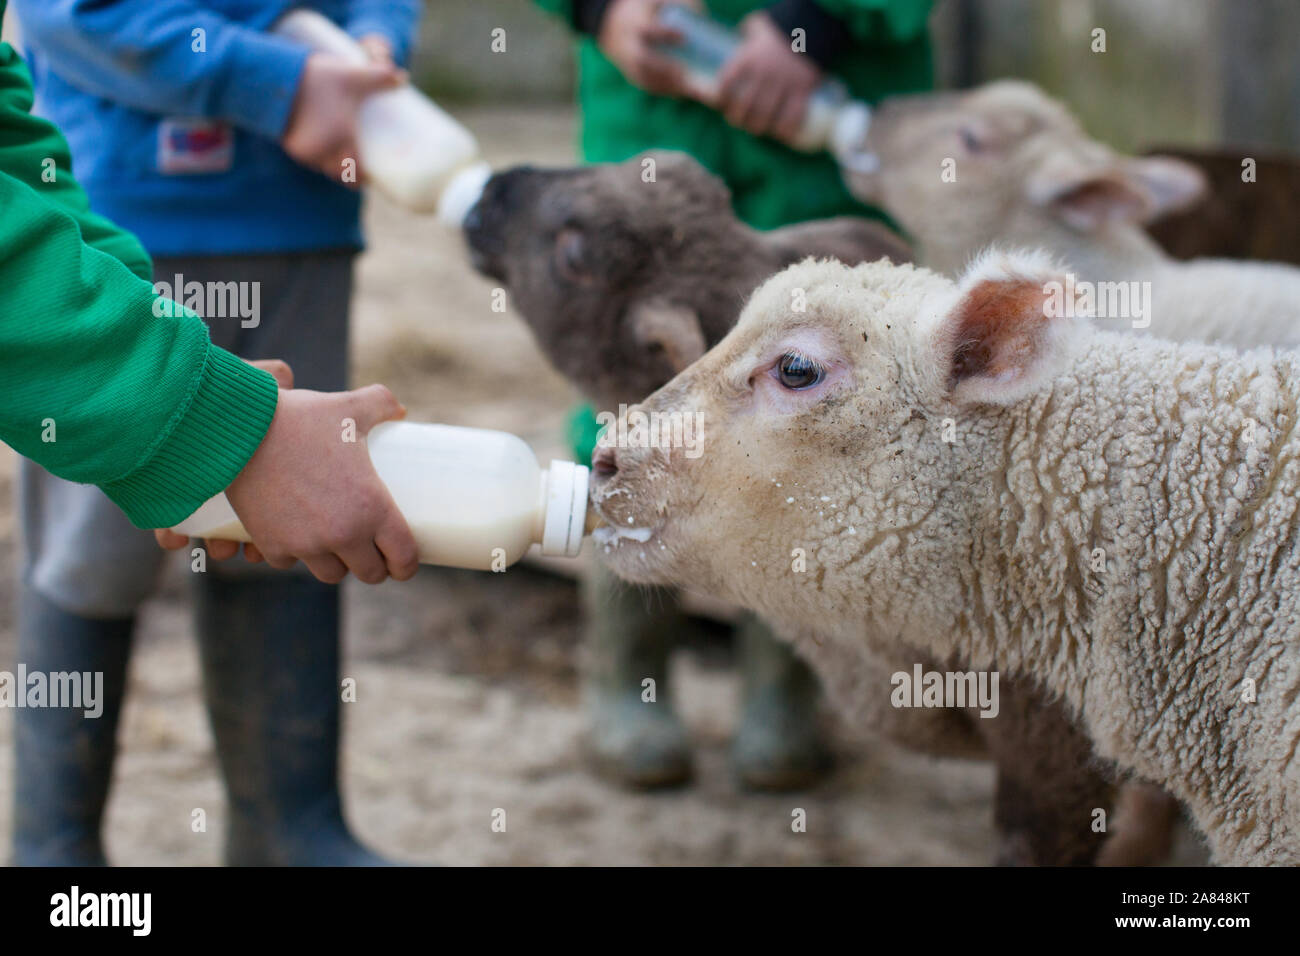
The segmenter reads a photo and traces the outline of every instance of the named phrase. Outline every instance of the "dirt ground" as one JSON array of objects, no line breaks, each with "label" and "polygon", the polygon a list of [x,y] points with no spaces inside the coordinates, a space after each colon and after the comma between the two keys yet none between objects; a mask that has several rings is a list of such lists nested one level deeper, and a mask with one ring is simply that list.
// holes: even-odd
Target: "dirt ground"
[{"label": "dirt ground", "polygon": [[[737,686],[722,646],[705,642],[676,655],[673,674],[683,714],[698,743],[696,783],[687,789],[654,795],[624,793],[590,776],[581,760],[577,683],[580,619],[574,582],[518,566],[503,575],[424,568],[413,582],[375,587],[347,584],[347,675],[357,680],[357,701],[346,705],[345,788],[353,824],[366,842],[402,861],[450,864],[982,864],[992,859],[991,774],[988,766],[912,755],[887,745],[840,745],[840,767],[825,784],[803,795],[757,796],[739,791],[728,773],[727,748],[736,712]],[[541,360],[520,320],[489,310],[490,284],[469,272],[457,236],[373,197],[368,208],[370,247],[360,264],[354,338],[356,381],[388,383],[417,419],[502,428],[525,436],[544,456],[564,454],[559,428],[574,395]],[[121,734],[121,754],[106,826],[108,855],[117,864],[219,864],[224,800],[201,702],[197,661],[187,611],[184,564],[177,562],[143,615]],[[480,110],[464,114],[494,164],[571,162],[572,117],[568,112]],[[0,445],[0,669],[12,669],[16,548],[12,500],[13,454]],[[12,712],[0,708],[0,860],[7,858],[11,812]],[[1194,836],[1183,830],[1175,860],[1191,864],[1203,858]],[[208,833],[191,833],[191,811],[207,811]],[[807,810],[807,833],[791,832],[793,809]],[[506,810],[506,832],[492,832],[496,809]]]}]

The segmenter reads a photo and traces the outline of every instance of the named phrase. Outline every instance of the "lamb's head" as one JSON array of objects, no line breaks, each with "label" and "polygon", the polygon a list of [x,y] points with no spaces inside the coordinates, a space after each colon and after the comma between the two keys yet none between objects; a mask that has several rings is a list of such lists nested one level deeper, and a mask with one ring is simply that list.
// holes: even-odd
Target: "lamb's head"
[{"label": "lamb's head", "polygon": [[1193,165],[1169,157],[1125,157],[1089,137],[1067,109],[1031,84],[1018,81],[998,81],[970,91],[897,97],[881,103],[869,131],[867,146],[881,161],[873,173],[846,173],[849,187],[858,197],[886,208],[917,242],[922,262],[941,271],[955,275],[977,252],[993,242],[1045,247],[1074,260],[1072,249],[1104,230],[1148,221],[1194,202],[1206,188],[1203,175]]},{"label": "lamb's head", "polygon": [[[504,283],[551,363],[586,393],[603,402],[635,401],[649,393],[706,350],[704,331],[690,304],[679,302],[678,290],[700,285],[698,277],[719,266],[721,248],[745,248],[743,229],[731,212],[729,192],[720,181],[681,153],[654,153],[621,163],[548,170],[520,166],[494,175],[463,224],[473,266],[481,272]],[[733,317],[737,306],[734,290],[725,286],[718,291],[730,297]],[[722,285],[716,276],[705,287]]]},{"label": "lamb's head", "polygon": [[858,262],[891,255],[897,262],[907,258],[907,247],[881,225],[860,219],[825,220],[760,234],[741,223],[730,208],[730,193],[721,181],[684,153],[650,152],[621,163],[552,170],[518,167],[493,176],[463,224],[472,262],[479,271],[504,283],[549,361],[603,408],[639,401],[701,355],[732,327],[744,299],[760,282],[784,266],[813,253]]},{"label": "lamb's head", "polygon": [[[597,537],[615,571],[629,580],[700,588],[751,607],[790,631],[836,615],[876,615],[882,623],[916,612],[919,598],[952,606],[959,566],[1002,461],[1009,410],[1047,387],[1070,352],[1078,320],[1048,317],[1044,285],[1057,274],[1041,256],[990,254],[977,262],[959,285],[929,270],[880,262],[852,267],[808,260],[773,277],[756,292],[735,329],[718,346],[608,430],[593,462],[593,501],[610,528]],[[961,441],[948,434],[960,421]],[[671,447],[681,434],[694,439]]]}]

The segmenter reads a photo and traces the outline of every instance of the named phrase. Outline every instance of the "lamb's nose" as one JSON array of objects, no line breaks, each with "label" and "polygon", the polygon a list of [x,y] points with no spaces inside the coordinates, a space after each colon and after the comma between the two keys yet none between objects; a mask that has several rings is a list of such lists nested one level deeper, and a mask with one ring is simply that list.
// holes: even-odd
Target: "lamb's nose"
[{"label": "lamb's nose", "polygon": [[599,478],[610,478],[618,472],[616,451],[613,447],[605,446],[598,446],[593,455],[592,462],[592,473]]},{"label": "lamb's nose", "polygon": [[483,227],[483,216],[480,202],[476,202],[467,213],[462,223],[462,227],[465,232],[472,234],[480,232]]}]

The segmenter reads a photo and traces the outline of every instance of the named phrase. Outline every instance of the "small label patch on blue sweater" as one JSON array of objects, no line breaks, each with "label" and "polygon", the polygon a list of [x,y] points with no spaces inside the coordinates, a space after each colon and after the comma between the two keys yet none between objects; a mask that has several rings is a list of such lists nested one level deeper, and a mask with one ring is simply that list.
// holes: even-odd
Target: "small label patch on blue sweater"
[{"label": "small label patch on blue sweater", "polygon": [[234,138],[232,128],[226,123],[197,117],[173,117],[162,120],[158,126],[159,145],[158,154],[158,170],[165,175],[182,175],[226,172],[232,168],[234,156]]}]

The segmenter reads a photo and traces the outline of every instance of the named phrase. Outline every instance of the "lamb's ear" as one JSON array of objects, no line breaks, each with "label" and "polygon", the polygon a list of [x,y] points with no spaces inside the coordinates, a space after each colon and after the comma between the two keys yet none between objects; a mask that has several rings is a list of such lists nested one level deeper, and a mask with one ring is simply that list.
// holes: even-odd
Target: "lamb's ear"
[{"label": "lamb's ear", "polygon": [[1062,275],[1046,256],[1038,254],[989,252],[974,263],[960,282],[955,302],[941,318],[936,342],[939,361],[946,364],[948,393],[959,403],[1013,404],[1040,389],[1051,379],[1065,356],[1068,341],[1064,333],[1072,320],[1055,316],[1052,283],[1063,283]]},{"label": "lamb's ear", "polygon": [[635,306],[630,315],[632,332],[638,344],[648,349],[661,350],[676,374],[698,359],[708,349],[699,317],[693,309],[660,301],[652,301]]},{"label": "lamb's ear", "polygon": [[1144,221],[1150,221],[1192,206],[1204,198],[1210,188],[1204,171],[1191,163],[1175,157],[1153,155],[1147,157],[1127,159],[1124,163],[1124,170],[1127,178],[1145,190],[1151,212]]},{"label": "lamb's ear", "polygon": [[1092,232],[1111,222],[1147,222],[1192,204],[1204,194],[1207,185],[1203,173],[1191,164],[1169,157],[1127,158],[1115,156],[1102,161],[1058,157],[1048,161],[1028,182],[1028,195],[1032,201],[1048,207],[1069,226],[1082,232]]}]

